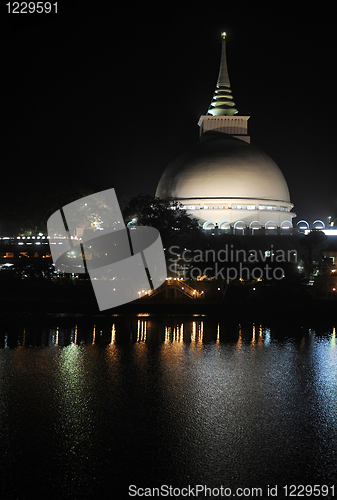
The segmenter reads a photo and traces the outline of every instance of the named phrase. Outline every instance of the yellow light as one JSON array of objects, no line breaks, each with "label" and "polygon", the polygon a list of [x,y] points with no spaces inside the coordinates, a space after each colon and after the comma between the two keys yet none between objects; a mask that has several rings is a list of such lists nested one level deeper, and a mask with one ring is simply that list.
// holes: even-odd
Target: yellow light
[{"label": "yellow light", "polygon": [[221,35],[224,40],[226,36],[226,32],[222,32]]}]

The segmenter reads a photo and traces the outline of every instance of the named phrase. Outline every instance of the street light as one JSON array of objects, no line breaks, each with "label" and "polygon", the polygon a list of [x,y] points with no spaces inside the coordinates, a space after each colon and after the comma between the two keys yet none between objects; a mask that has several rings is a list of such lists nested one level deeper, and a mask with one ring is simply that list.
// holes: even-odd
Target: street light
[{"label": "street light", "polygon": [[328,216],[327,218],[328,224],[329,225],[332,227],[334,226],[337,220],[337,216],[334,220],[332,220],[332,216]]}]

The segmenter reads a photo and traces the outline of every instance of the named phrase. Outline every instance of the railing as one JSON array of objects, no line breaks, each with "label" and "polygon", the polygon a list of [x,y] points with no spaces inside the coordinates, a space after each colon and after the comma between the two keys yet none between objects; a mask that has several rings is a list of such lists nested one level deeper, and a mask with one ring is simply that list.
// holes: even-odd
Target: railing
[{"label": "railing", "polygon": [[148,294],[149,298],[154,296],[162,291],[164,286],[169,286],[178,289],[185,295],[193,299],[197,298],[197,297],[201,296],[199,292],[191,287],[191,286],[177,279],[178,280],[172,279],[167,279],[160,287],[154,290],[151,290]]}]

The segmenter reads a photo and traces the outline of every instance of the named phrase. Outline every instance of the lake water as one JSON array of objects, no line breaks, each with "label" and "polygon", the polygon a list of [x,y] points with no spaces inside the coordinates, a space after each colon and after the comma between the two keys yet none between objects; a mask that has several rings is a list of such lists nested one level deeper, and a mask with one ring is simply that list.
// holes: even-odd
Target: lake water
[{"label": "lake water", "polygon": [[271,325],[249,322],[241,324],[232,319],[201,316],[140,316],[131,317],[89,318],[53,317],[3,320],[0,329],[0,423],[1,470],[0,498],[138,498],[135,493],[143,495],[159,491],[144,488],[162,488],[163,497],[171,485],[171,498],[186,498],[199,485],[210,489],[198,492],[199,498],[234,498],[240,495],[244,498],[272,498],[277,484],[277,498],[288,498],[291,485],[321,485],[317,498],[333,498],[337,493],[337,351],[335,323],[312,328],[291,321]]}]

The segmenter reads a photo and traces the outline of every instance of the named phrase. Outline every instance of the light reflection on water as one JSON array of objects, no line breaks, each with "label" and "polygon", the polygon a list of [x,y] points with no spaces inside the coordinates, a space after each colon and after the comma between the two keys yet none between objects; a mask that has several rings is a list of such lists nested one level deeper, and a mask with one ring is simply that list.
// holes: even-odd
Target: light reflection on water
[{"label": "light reflection on water", "polygon": [[[126,494],[129,483],[143,486],[205,484],[215,487],[222,485],[233,487],[246,486],[265,487],[269,484],[334,484],[336,480],[337,432],[337,366],[336,329],[334,325],[289,328],[284,324],[238,323],[208,316],[170,317],[140,315],[132,317],[93,318],[89,321],[82,317],[72,319],[61,317],[3,324],[0,331],[0,430],[2,483],[1,492],[5,499],[22,495],[28,490],[48,498],[80,495],[94,498],[97,494],[110,496],[123,486]],[[19,469],[22,481],[15,480]]]}]

